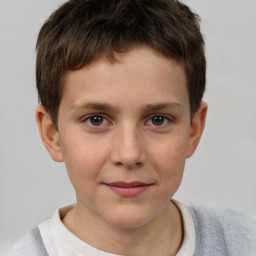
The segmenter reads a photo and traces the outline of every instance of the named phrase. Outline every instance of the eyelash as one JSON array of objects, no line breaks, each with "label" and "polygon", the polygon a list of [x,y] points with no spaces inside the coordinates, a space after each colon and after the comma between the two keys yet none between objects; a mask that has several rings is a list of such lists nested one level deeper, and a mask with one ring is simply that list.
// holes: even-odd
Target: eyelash
[{"label": "eyelash", "polygon": [[[93,117],[94,118],[102,118],[103,122],[107,122],[105,121],[109,122],[107,118],[102,114],[91,114],[93,115],[86,116],[82,121],[83,123],[87,123],[88,126],[92,128],[96,128],[104,126],[102,124],[98,125],[93,125],[91,122]],[[87,122],[88,120],[90,123],[90,124]]]},{"label": "eyelash", "polygon": [[[88,126],[94,129],[97,128],[95,129],[106,126],[106,122],[109,123],[108,119],[102,114],[91,114],[93,115],[86,116],[82,121],[83,123],[87,123]],[[163,127],[171,122],[173,122],[173,119],[168,116],[161,114],[154,114],[147,118],[146,125],[151,125],[154,127]],[[92,118],[102,118],[103,125],[102,123],[98,125],[93,125],[92,122]],[[154,126],[153,122],[153,118],[158,118],[163,118],[163,124],[157,125],[155,124]],[[150,122],[151,122],[151,124],[147,124]]]},{"label": "eyelash", "polygon": [[[163,127],[167,125],[171,122],[172,122],[172,119],[169,117],[165,115],[159,114],[154,114],[153,116],[152,114],[146,123],[147,124],[149,122],[151,122],[150,126],[151,125],[155,127]],[[153,118],[162,118],[163,123],[159,125],[153,124]]]}]

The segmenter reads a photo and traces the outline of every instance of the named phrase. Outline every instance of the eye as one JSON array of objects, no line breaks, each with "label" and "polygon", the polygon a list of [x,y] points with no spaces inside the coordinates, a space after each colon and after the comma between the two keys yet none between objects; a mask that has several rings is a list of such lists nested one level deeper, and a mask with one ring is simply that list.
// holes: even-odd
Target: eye
[{"label": "eye", "polygon": [[107,119],[100,115],[92,115],[84,119],[84,122],[88,124],[90,126],[102,126],[107,124],[108,123]]},{"label": "eye", "polygon": [[155,116],[151,116],[151,118],[145,123],[148,125],[158,126],[162,126],[169,123],[170,122],[170,118],[167,117],[163,115],[153,115]]}]

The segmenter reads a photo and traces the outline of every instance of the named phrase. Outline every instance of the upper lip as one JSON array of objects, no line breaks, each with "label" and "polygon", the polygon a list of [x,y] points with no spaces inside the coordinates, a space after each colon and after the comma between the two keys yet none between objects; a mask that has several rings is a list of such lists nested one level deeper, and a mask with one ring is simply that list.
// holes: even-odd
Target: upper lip
[{"label": "upper lip", "polygon": [[114,182],[108,183],[105,185],[111,186],[120,187],[127,188],[132,187],[143,186],[147,186],[152,184],[136,181],[132,182],[128,182],[118,181],[120,182]]}]

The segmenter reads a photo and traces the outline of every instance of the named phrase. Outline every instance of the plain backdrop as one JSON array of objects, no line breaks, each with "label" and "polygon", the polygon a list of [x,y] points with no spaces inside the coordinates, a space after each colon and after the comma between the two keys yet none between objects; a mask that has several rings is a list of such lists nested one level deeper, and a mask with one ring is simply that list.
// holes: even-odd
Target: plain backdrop
[{"label": "plain backdrop", "polygon": [[[209,108],[206,129],[196,154],[187,161],[183,182],[175,198],[183,202],[188,203],[225,206],[256,217],[256,73],[256,0],[184,0],[183,2],[191,6],[202,18],[202,31],[205,36],[206,44],[206,54],[208,63],[207,78],[207,90],[204,100],[209,104]],[[8,1],[0,0],[0,144],[0,206],[0,248],[5,247],[44,220],[50,217],[56,208],[62,205],[73,203],[75,199],[74,191],[68,180],[64,165],[52,161],[40,140],[35,120],[35,109],[37,105],[37,95],[35,87],[35,43],[40,28],[47,17],[64,1],[58,0],[12,0]]]}]

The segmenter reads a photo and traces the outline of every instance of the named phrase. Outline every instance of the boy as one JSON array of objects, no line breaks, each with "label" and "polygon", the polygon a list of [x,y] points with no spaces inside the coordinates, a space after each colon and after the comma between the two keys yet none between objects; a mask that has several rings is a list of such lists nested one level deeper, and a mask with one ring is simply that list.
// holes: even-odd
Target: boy
[{"label": "boy", "polygon": [[23,239],[16,244],[16,255],[161,255],[255,255],[256,251],[255,223],[230,211],[217,211],[187,207],[171,199],[180,185],[186,159],[194,153],[203,131],[206,117],[207,105],[202,100],[205,87],[205,76],[206,70],[203,38],[200,32],[197,16],[186,6],[175,0],[108,0],[71,0],[64,4],[46,21],[39,34],[37,45],[37,86],[41,105],[37,108],[36,117],[42,141],[53,159],[58,162],[65,162],[70,179],[76,191],[77,203],[57,210],[51,219],[41,224]]}]

